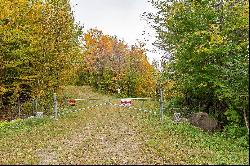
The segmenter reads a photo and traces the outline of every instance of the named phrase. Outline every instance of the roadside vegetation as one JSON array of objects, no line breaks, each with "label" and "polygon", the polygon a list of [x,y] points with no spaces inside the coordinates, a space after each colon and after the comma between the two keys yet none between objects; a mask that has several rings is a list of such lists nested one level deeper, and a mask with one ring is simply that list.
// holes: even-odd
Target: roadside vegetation
[{"label": "roadside vegetation", "polygon": [[[158,12],[154,13],[144,13],[149,23],[156,31],[156,40],[154,44],[166,53],[160,62],[149,63],[146,54],[145,44],[141,42],[130,45],[114,36],[110,36],[97,29],[90,29],[84,32],[82,27],[74,22],[74,17],[68,0],[0,0],[0,158],[0,164],[155,164],[249,164],[249,21],[249,2],[244,0],[223,1],[219,0],[189,0],[168,2],[163,0],[153,0],[149,2],[153,5]],[[190,124],[189,120],[182,122],[173,121],[174,113],[179,113],[184,120],[200,112],[214,119],[216,125],[213,130],[206,132]],[[121,97],[146,97],[151,99],[144,102],[133,101],[133,106],[140,108],[139,110],[109,105],[98,105],[107,102],[118,104]],[[159,106],[159,91],[163,89],[164,107],[164,120],[160,123]],[[56,94],[58,110],[60,115],[58,120],[53,119],[53,94]],[[69,99],[87,99],[77,101],[76,105],[71,107],[68,103]],[[37,112],[42,112],[45,117],[41,118],[36,117]]]},{"label": "roadside vegetation", "polygon": [[[0,146],[1,164],[103,164],[179,164],[249,164],[249,159],[248,142],[242,138],[242,140],[230,138],[219,132],[212,134],[206,133],[195,127],[187,123],[179,124],[173,122],[167,115],[162,123],[158,120],[160,115],[126,108],[105,105],[76,112],[71,111],[74,109],[95,105],[97,103],[83,103],[79,102],[76,107],[67,108],[71,112],[62,116],[57,120],[48,117],[11,121],[13,122],[1,122],[0,126]],[[90,87],[69,87],[65,92],[76,97],[85,96],[90,96],[105,100],[106,99],[112,99],[112,96],[103,95],[92,91]],[[145,109],[151,110],[146,104],[153,105],[149,100],[145,105]],[[141,103],[135,103],[135,107],[139,107]],[[154,111],[160,112],[156,108]]]}]

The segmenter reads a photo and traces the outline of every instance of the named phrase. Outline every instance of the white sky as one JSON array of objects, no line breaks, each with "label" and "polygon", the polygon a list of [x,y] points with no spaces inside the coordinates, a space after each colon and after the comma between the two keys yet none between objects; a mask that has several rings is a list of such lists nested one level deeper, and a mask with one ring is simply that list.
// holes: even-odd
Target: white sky
[{"label": "white sky", "polygon": [[[146,21],[141,18],[142,12],[154,11],[153,7],[150,4],[147,0],[70,0],[72,8],[74,12],[75,19],[80,25],[84,25],[84,30],[87,30],[91,28],[96,28],[103,31],[104,34],[112,35],[116,35],[119,39],[123,40],[130,45],[135,44],[137,39],[144,42],[147,40],[146,44],[146,48],[151,50],[153,49],[152,42],[154,42],[154,32],[146,22]],[[160,54],[150,52],[146,52],[150,62],[154,59],[160,60]],[[145,32],[150,34],[147,35],[142,35],[143,31],[147,31]]]}]

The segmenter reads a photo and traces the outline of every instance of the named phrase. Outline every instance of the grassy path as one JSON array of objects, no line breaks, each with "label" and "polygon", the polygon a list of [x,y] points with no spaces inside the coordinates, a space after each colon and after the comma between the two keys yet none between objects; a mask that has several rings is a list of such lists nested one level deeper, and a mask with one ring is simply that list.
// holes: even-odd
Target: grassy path
[{"label": "grassy path", "polygon": [[73,113],[57,121],[50,121],[42,126],[35,127],[31,130],[26,130],[12,135],[4,140],[7,144],[2,144],[1,149],[1,164],[7,163],[12,164],[18,163],[23,164],[104,164],[148,164],[161,163],[159,157],[146,151],[144,146],[144,142],[146,138],[141,131],[141,125],[139,124],[141,116],[136,110],[131,110],[120,108],[116,108],[108,106],[104,106],[100,108],[89,109],[81,112]]},{"label": "grassy path", "polygon": [[[161,125],[155,116],[142,112],[125,108],[119,108],[106,105],[105,106],[88,109],[78,112],[71,113],[60,118],[57,121],[52,119],[43,119],[34,121],[28,120],[18,128],[14,130],[0,130],[0,164],[224,164],[248,164],[248,150],[237,146],[237,143],[234,147],[230,141],[221,141],[219,137],[207,135],[188,125],[178,125],[174,124],[168,119]],[[88,96],[108,99],[108,96],[102,95],[84,89],[78,93],[78,97]],[[82,102],[77,105],[78,108],[85,106],[97,103],[86,103]],[[75,94],[74,89],[69,89],[70,93]]]},{"label": "grassy path", "polygon": [[155,163],[151,158],[147,158],[143,150],[143,136],[140,132],[138,121],[138,116],[134,116],[135,113],[129,112],[127,110],[115,108],[105,107],[86,110],[83,114],[79,114],[86,117],[86,118],[75,117],[75,123],[67,128],[71,131],[59,138],[57,137],[50,139],[50,146],[39,150],[39,164],[103,164],[132,164]]}]

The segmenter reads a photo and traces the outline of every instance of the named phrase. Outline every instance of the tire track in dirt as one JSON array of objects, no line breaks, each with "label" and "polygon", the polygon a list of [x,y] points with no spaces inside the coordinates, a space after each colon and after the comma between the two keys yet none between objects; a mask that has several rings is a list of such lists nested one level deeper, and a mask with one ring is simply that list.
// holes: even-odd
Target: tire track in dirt
[{"label": "tire track in dirt", "polygon": [[[129,110],[125,108],[115,108],[108,106],[103,106],[105,107],[87,110],[90,116],[88,122],[81,122],[80,118],[76,123],[77,128],[73,129],[71,133],[65,136],[59,140],[57,139],[52,140],[49,148],[37,151],[40,159],[39,164],[158,164],[162,163],[160,158],[149,151],[144,144],[146,140],[147,136],[144,136],[140,130],[140,125],[138,119],[140,117],[139,113],[134,110]],[[57,148],[51,149],[51,146]]]}]

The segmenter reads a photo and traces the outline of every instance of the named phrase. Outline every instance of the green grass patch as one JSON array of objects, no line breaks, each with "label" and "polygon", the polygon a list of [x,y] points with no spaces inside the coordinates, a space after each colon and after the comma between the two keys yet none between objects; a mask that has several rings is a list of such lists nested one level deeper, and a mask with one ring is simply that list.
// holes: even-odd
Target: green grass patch
[{"label": "green grass patch", "polygon": [[35,127],[43,125],[47,123],[49,122],[47,121],[51,121],[51,118],[47,117],[39,118],[37,118],[33,117],[35,118],[25,119],[17,119],[9,122],[5,121],[0,122],[0,137],[7,135],[5,134],[16,133],[25,130],[31,130]]},{"label": "green grass patch", "polygon": [[[151,116],[150,118],[144,119],[144,123],[151,128],[146,129],[144,132],[152,138],[147,141],[147,145],[157,151],[159,155],[169,161],[173,164],[236,164],[245,165],[249,164],[249,144],[247,138],[242,137],[237,139],[233,138],[227,137],[222,133],[217,132],[212,134],[210,133],[204,132],[188,123],[174,123],[169,117],[165,117],[165,121],[161,123],[159,120],[159,117]],[[171,157],[168,153],[176,154]]]}]

